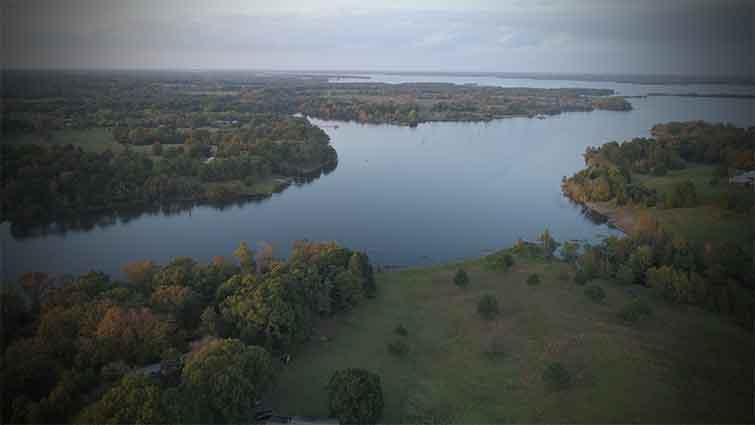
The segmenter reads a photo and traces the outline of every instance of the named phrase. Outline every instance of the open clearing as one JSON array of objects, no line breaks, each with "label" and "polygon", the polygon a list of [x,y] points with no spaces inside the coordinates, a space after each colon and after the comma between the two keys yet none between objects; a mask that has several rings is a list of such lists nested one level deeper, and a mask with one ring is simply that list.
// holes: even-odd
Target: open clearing
[{"label": "open clearing", "polygon": [[[602,286],[608,295],[603,303],[595,303],[585,296],[583,286],[556,277],[570,267],[563,263],[519,258],[511,271],[493,271],[484,266],[483,260],[377,274],[379,292],[377,298],[365,302],[351,313],[319,324],[313,340],[304,345],[282,372],[271,401],[276,411],[282,414],[328,416],[325,386],[335,369],[358,366],[380,374],[385,398],[384,423],[410,422],[441,423],[448,421],[469,423],[554,422],[630,423],[749,422],[752,418],[752,336],[723,317],[693,307],[671,306],[644,288],[603,281],[589,282]],[[571,373],[574,384],[565,391],[548,392],[540,378],[547,364],[557,361],[563,363]],[[646,299],[654,313],[629,327],[618,320],[617,311],[637,297]],[[477,300],[486,292],[497,296],[502,315],[487,323],[476,313]],[[404,358],[388,353],[387,343],[404,337],[410,351]],[[469,273],[470,282],[467,288],[457,288],[451,281],[459,265]],[[493,334],[503,341],[503,354],[491,355],[485,351]],[[528,275],[538,272],[542,283],[532,286],[525,284]],[[393,332],[400,323],[408,330],[408,336],[402,337]]]},{"label": "open clearing", "polygon": [[714,166],[694,165],[682,170],[672,171],[666,176],[646,178],[642,183],[659,191],[659,195],[671,192],[676,184],[689,180],[694,183],[699,204],[693,208],[683,208],[665,209],[653,208],[647,209],[658,219],[662,226],[673,234],[683,235],[700,247],[706,242],[720,243],[732,240],[747,251],[751,250],[755,234],[755,215],[752,211],[738,212],[721,209],[719,202],[728,191],[749,200],[749,206],[755,204],[755,195],[750,188],[729,184],[724,178],[715,185],[710,184]]},{"label": "open clearing", "polygon": [[735,211],[723,209],[720,201],[728,192],[746,200],[751,207],[755,209],[755,194],[750,188],[730,184],[723,178],[715,185],[709,184],[715,167],[704,165],[690,165],[687,169],[670,171],[666,176],[633,175],[634,180],[652,189],[656,189],[661,197],[673,191],[676,184],[691,180],[695,186],[698,202],[695,207],[663,209],[657,207],[627,206],[617,207],[615,200],[604,202],[592,202],[588,205],[594,210],[610,218],[614,224],[626,233],[632,233],[640,215],[646,212],[652,215],[664,229],[673,235],[682,235],[700,249],[708,242],[719,244],[726,242],[734,242],[747,252],[751,252],[755,238],[755,214],[752,210],[746,211]]},{"label": "open clearing", "polygon": [[[118,153],[124,151],[124,146],[114,140],[111,131],[106,128],[97,128],[87,129],[70,129],[56,130],[52,131],[45,137],[39,134],[25,133],[19,133],[4,135],[3,143],[14,144],[62,145],[70,144],[89,152],[102,152],[109,150],[114,153]],[[152,159],[161,159],[152,155],[152,145],[140,146],[131,145],[130,148],[134,151],[145,153]]]}]

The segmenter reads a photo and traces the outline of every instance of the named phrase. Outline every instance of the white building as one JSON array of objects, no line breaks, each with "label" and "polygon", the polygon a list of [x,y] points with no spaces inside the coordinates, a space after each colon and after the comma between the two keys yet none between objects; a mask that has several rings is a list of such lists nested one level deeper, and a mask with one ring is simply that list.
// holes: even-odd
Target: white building
[{"label": "white building", "polygon": [[755,171],[750,171],[730,178],[729,181],[730,184],[739,184],[751,186],[755,192]]}]

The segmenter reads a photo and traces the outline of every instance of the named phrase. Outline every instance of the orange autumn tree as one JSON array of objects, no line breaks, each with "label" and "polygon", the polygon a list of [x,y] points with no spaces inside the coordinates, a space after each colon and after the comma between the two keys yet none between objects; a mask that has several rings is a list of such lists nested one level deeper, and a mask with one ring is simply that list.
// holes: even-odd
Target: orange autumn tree
[{"label": "orange autumn tree", "polygon": [[158,360],[161,353],[171,345],[175,330],[175,326],[162,319],[158,318],[149,308],[127,308],[119,306],[113,306],[107,310],[98,325],[95,334],[98,339],[107,351],[124,355],[124,360],[137,364],[143,364]]}]

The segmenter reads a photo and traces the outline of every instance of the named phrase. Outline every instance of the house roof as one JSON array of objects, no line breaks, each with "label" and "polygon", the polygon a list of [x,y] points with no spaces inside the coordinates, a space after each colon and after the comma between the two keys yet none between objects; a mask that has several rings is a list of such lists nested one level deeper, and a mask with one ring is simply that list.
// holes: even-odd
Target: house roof
[{"label": "house roof", "polygon": [[733,183],[749,183],[755,180],[755,171],[750,171],[730,178],[730,182]]}]

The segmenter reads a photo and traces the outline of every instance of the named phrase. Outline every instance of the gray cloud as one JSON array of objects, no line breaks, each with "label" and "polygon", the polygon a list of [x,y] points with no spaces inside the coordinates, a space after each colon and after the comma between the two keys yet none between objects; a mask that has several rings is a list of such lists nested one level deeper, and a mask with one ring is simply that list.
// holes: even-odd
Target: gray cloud
[{"label": "gray cloud", "polygon": [[753,70],[753,5],[746,1],[592,1],[471,2],[465,10],[452,1],[444,4],[416,1],[402,4],[336,1],[329,8],[313,9],[310,2],[286,0],[271,8],[270,2],[254,3],[225,0],[210,8],[194,1],[128,2],[77,0],[62,2],[47,0],[10,0],[3,21],[7,65],[20,67],[217,68],[366,69],[647,73],[751,74]]}]

